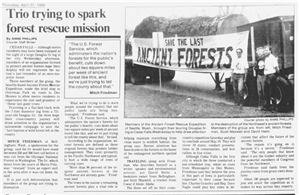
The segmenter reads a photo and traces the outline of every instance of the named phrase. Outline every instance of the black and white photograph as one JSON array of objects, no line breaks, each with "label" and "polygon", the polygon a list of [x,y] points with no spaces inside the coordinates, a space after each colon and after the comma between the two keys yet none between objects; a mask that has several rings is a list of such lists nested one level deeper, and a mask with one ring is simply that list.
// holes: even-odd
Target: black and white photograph
[{"label": "black and white photograph", "polygon": [[237,195],[298,195],[298,91],[298,80],[294,77],[299,74],[297,65],[298,41],[298,2],[277,2],[149,1],[123,1],[39,2],[13,1],[2,2],[2,81],[2,123],[1,155],[2,159],[2,194],[87,195]]},{"label": "black and white photograph", "polygon": [[294,32],[295,8],[294,4],[257,4],[216,4],[197,6],[152,6],[126,7],[125,52],[125,106],[124,113],[126,118],[234,118],[257,117],[287,117],[294,116],[294,66],[295,62],[294,51]]}]

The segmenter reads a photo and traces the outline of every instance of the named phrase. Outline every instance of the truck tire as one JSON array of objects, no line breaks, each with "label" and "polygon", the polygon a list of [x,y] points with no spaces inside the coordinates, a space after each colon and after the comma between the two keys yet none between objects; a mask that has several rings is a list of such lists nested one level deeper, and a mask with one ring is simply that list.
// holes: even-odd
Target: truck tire
[{"label": "truck tire", "polygon": [[175,76],[175,71],[173,70],[162,70],[161,74],[162,72],[162,80],[165,81],[169,81],[173,80],[173,79]]},{"label": "truck tire", "polygon": [[291,104],[291,100],[293,96],[292,91],[292,87],[291,85],[286,78],[279,76],[276,79],[276,86],[273,91],[272,95],[271,100],[274,101],[279,112],[286,112],[290,110]]},{"label": "truck tire", "polygon": [[[175,76],[175,71],[173,70],[169,70],[161,69],[161,78],[163,82],[171,81]],[[158,83],[159,81],[159,69],[157,68],[152,68],[150,76],[152,80],[153,83]]]},{"label": "truck tire", "polygon": [[130,73],[130,80],[133,85],[139,85],[144,83],[145,81],[145,77],[146,79],[143,69],[135,66],[136,67],[132,67]]}]

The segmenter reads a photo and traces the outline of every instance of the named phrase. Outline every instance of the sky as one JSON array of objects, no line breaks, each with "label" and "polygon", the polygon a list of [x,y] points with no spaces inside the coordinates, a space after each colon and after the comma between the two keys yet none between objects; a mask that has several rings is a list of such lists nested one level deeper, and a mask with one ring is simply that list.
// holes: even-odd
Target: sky
[{"label": "sky", "polygon": [[227,12],[231,14],[242,14],[248,18],[249,22],[255,22],[259,20],[265,19],[277,16],[294,15],[295,11],[295,6],[291,4],[280,4],[272,5],[259,4],[254,5],[233,5],[227,6],[211,5],[207,5],[194,7],[165,7],[151,7],[149,6],[145,7],[131,8],[127,8],[126,13],[126,28],[129,30],[134,30],[137,25],[141,23],[143,19],[149,16],[165,17],[171,19],[182,17],[208,16],[213,17],[222,13]]}]

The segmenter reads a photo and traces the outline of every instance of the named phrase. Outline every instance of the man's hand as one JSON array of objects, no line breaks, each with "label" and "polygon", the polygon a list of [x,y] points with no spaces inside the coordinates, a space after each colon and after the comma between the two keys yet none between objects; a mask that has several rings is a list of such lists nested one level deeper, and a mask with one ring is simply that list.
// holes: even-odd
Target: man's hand
[{"label": "man's hand", "polygon": [[279,67],[275,67],[276,75],[278,76],[280,73]]}]

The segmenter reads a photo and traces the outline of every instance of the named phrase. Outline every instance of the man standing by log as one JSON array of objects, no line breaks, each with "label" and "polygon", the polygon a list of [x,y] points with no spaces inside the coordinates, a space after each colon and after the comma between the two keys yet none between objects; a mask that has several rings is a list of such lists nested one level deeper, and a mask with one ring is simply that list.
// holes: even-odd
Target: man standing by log
[{"label": "man standing by log", "polygon": [[255,67],[255,69],[257,76],[257,90],[259,99],[258,100],[258,110],[263,110],[263,109],[265,102],[265,91],[264,87],[265,83],[265,78],[266,78],[264,74],[265,62],[264,47],[260,47],[256,49],[257,57],[257,63]]},{"label": "man standing by log", "polygon": [[275,56],[271,53],[271,49],[269,45],[268,45],[264,47],[265,59],[265,66],[264,73],[266,78],[265,79],[265,99],[264,110],[275,110],[276,104],[277,103],[273,101],[272,104],[272,108],[270,107],[271,103],[270,101],[271,97],[273,94],[273,90],[275,86],[276,82],[276,75],[274,74],[279,74],[279,68],[277,60]]},{"label": "man standing by log", "polygon": [[243,93],[244,87],[244,83],[246,82],[247,76],[248,64],[247,60],[243,57],[242,56],[243,50],[240,48],[236,49],[237,57],[233,62],[232,65],[232,69],[231,82],[233,83],[234,97],[235,101],[235,105],[241,106],[240,107],[241,109],[244,103],[244,91]]}]

